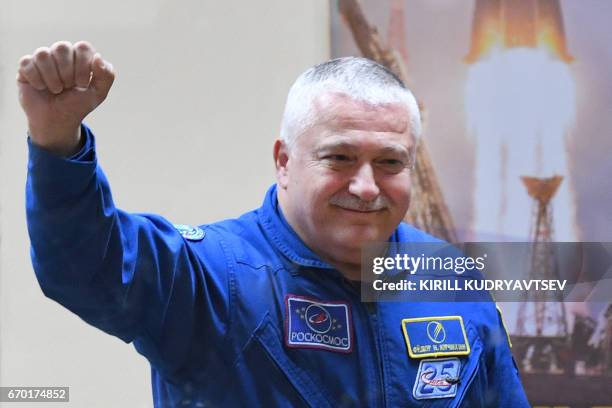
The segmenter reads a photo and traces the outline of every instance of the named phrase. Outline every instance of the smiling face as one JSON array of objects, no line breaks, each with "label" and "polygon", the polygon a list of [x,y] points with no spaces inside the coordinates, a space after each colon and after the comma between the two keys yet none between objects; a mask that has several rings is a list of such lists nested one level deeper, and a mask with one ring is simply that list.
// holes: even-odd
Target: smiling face
[{"label": "smiling face", "polygon": [[387,241],[408,210],[410,198],[410,168],[414,160],[414,141],[411,135],[409,116],[406,106],[402,104],[373,105],[355,100],[343,94],[326,94],[314,99],[315,124],[299,135],[290,149],[283,141],[276,141],[274,152],[277,170],[279,203],[289,223],[308,246],[321,257],[331,263],[358,265],[361,259],[361,249],[366,242]]}]

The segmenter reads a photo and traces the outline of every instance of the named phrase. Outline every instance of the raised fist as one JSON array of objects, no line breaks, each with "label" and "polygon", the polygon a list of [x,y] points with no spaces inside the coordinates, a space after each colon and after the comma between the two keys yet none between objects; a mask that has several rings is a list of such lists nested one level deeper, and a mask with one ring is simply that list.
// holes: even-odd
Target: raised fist
[{"label": "raised fist", "polygon": [[68,156],[78,151],[81,145],[80,124],[86,116],[104,101],[111,87],[115,77],[112,65],[104,60],[89,43],[81,41],[74,44],[64,41],[54,43],[51,47],[40,47],[31,55],[25,55],[20,59],[17,77],[20,103],[27,117],[30,135],[36,145],[63,156]]}]

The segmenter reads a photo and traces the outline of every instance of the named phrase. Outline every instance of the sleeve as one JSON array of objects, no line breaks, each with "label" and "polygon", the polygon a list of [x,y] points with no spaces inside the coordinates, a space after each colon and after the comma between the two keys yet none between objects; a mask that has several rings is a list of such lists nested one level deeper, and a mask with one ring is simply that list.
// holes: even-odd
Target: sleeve
[{"label": "sleeve", "polygon": [[196,333],[206,333],[206,342],[222,341],[227,332],[229,302],[227,272],[222,270],[209,271],[172,224],[160,216],[131,214],[114,207],[108,181],[97,163],[94,135],[84,124],[81,130],[86,140],[80,152],[68,159],[59,157],[36,146],[29,140],[29,157],[26,196],[27,225],[31,243],[31,258],[36,277],[45,295],[61,304],[94,326],[127,342],[133,342],[139,351],[160,371],[176,369],[183,361]]},{"label": "sleeve", "polygon": [[500,312],[496,309],[495,314],[495,323],[489,333],[487,367],[488,387],[485,406],[489,407],[504,408],[529,408],[530,406],[520,379],[519,371],[511,352],[510,345],[510,340],[505,328]]}]

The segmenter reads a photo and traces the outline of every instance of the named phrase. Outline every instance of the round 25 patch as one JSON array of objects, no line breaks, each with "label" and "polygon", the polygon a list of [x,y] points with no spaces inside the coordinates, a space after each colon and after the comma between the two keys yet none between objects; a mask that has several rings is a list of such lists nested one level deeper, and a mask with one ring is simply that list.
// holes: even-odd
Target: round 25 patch
[{"label": "round 25 patch", "polygon": [[414,398],[418,400],[426,399],[449,398],[456,396],[461,364],[459,358],[451,357],[452,358],[425,359],[421,360],[414,385],[413,392]]}]

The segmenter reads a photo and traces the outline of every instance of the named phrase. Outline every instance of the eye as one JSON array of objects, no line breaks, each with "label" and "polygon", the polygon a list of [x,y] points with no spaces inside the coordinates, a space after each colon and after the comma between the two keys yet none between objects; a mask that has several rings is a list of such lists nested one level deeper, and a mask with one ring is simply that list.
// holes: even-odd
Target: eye
[{"label": "eye", "polygon": [[391,159],[384,159],[377,161],[378,167],[387,172],[392,173],[398,173],[405,169],[406,165],[404,161],[398,159],[394,159],[390,158]]},{"label": "eye", "polygon": [[348,156],[340,154],[333,154],[335,155],[330,155],[325,157],[325,159],[332,161],[341,162],[345,162],[350,160],[350,158]]},{"label": "eye", "polygon": [[332,169],[337,170],[345,169],[351,167],[355,160],[352,156],[344,154],[329,154],[322,157],[322,162],[327,166]]},{"label": "eye", "polygon": [[381,161],[382,164],[391,165],[403,165],[403,163],[401,160],[393,159],[386,159]]}]

